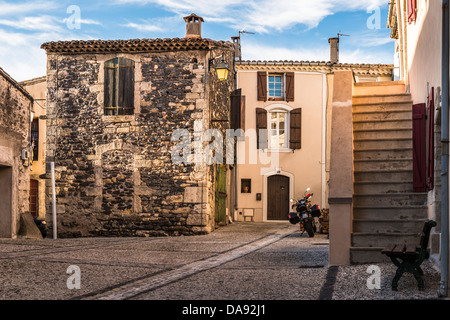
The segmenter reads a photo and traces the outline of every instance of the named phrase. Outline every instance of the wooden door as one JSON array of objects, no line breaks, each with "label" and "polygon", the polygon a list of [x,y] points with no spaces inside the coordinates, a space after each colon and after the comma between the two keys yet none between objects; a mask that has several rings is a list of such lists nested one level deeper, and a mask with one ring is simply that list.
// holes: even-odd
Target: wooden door
[{"label": "wooden door", "polygon": [[226,202],[227,198],[226,187],[226,169],[225,165],[217,165],[216,170],[215,198],[215,221],[219,224],[226,223]]},{"label": "wooden door", "polygon": [[417,104],[413,106],[413,175],[413,192],[426,192],[426,181],[427,177],[426,166],[426,133],[427,135],[426,126],[426,104]]},{"label": "wooden door", "polygon": [[34,218],[38,217],[38,181],[36,180],[30,180],[30,195],[29,200],[30,208],[30,212],[33,217]]},{"label": "wooden door", "polygon": [[289,208],[289,196],[290,192],[289,187],[289,178],[285,176],[279,175],[275,175],[268,178],[267,197],[267,220],[288,220]]}]

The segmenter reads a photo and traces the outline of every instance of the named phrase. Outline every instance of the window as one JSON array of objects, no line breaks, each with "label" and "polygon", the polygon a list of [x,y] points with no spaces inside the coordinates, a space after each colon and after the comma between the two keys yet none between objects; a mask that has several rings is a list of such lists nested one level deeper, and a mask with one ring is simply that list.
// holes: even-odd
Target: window
[{"label": "window", "polygon": [[269,144],[269,148],[272,149],[288,148],[287,132],[286,131],[288,119],[288,113],[284,111],[271,111],[269,119],[270,123]]},{"label": "window", "polygon": [[283,94],[283,76],[281,75],[269,75],[268,78],[268,94],[269,98],[280,99],[282,99],[284,95]]},{"label": "window", "polygon": [[261,108],[256,108],[256,122],[257,144],[257,148],[262,150],[269,149],[275,150],[290,149],[292,150],[301,149],[302,115],[302,108],[297,108],[293,109],[286,105],[277,104],[267,108],[268,110]]},{"label": "window", "polygon": [[269,74],[264,71],[257,71],[257,101],[280,100],[288,102],[294,101],[294,92],[295,88],[294,83],[294,72],[289,72],[277,74]]},{"label": "window", "polygon": [[104,67],[104,115],[130,115],[134,113],[134,70],[135,64],[132,60],[120,57],[105,62]]},{"label": "window", "polygon": [[38,160],[39,142],[39,124],[38,119],[34,119],[32,122],[31,127],[31,133],[32,153],[32,161],[36,161]]},{"label": "window", "polygon": [[251,179],[241,179],[241,193],[251,193]]}]

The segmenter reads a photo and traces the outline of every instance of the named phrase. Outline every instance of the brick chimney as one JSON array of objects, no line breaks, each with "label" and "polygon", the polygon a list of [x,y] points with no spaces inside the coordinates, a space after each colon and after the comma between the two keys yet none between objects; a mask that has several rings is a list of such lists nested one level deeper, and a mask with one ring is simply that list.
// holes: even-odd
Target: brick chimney
[{"label": "brick chimney", "polygon": [[330,48],[330,62],[333,63],[339,63],[339,37],[335,37],[333,38],[329,38]]},{"label": "brick chimney", "polygon": [[184,19],[186,23],[186,34],[185,38],[201,38],[201,23],[204,22],[204,19],[192,13],[191,15],[184,17]]}]

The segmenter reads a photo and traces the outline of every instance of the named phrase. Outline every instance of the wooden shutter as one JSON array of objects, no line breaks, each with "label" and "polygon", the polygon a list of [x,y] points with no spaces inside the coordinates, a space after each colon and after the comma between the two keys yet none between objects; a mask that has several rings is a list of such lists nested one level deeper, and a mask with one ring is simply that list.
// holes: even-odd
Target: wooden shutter
[{"label": "wooden shutter", "polygon": [[428,153],[427,176],[427,187],[431,190],[434,186],[434,137],[435,139],[434,130],[434,88],[432,87],[429,94],[428,105]]},{"label": "wooden shutter", "polygon": [[259,71],[258,73],[257,71],[257,96],[258,94],[257,100],[260,101],[267,101],[267,72],[263,72]]},{"label": "wooden shutter", "polygon": [[235,130],[240,129],[245,130],[245,96],[242,96],[241,91],[241,89],[236,89],[238,90],[233,91],[231,95],[230,120],[230,128]]},{"label": "wooden shutter", "polygon": [[416,0],[408,0],[408,22],[411,23],[411,22],[416,20]]},{"label": "wooden shutter", "polygon": [[267,149],[268,140],[266,139],[268,138],[267,131],[267,112],[265,109],[261,108],[256,108],[256,120],[257,142],[257,148],[260,149]]},{"label": "wooden shutter", "polygon": [[293,109],[290,113],[290,148],[294,150],[297,149],[301,149],[301,137],[302,115],[302,109],[300,108],[295,108],[297,109]]},{"label": "wooden shutter", "polygon": [[110,66],[107,66],[105,62],[104,77],[104,103],[105,113],[106,115],[110,115],[114,114],[116,106],[115,85],[116,80],[115,79],[115,75],[116,69],[114,65]]},{"label": "wooden shutter", "polygon": [[118,104],[119,114],[134,114],[134,66],[126,64],[128,65],[120,66],[119,71],[119,93]]},{"label": "wooden shutter", "polygon": [[285,75],[286,84],[285,82],[286,88],[286,101],[289,102],[294,101],[294,87],[295,89],[294,82],[294,73],[292,72],[287,72]]},{"label": "wooden shutter", "polygon": [[413,105],[413,192],[426,192],[426,124],[426,103],[419,104]]}]

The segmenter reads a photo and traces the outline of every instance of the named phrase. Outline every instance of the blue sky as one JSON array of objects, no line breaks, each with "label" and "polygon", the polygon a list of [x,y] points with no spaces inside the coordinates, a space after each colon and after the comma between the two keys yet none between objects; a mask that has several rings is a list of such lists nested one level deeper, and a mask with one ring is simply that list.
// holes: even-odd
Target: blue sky
[{"label": "blue sky", "polygon": [[329,61],[329,49],[328,38],[336,36],[338,32],[351,36],[341,38],[340,49],[340,61],[346,63],[393,63],[394,43],[389,37],[390,31],[386,27],[388,0],[205,0],[112,0],[88,1],[52,0],[24,1],[0,0],[0,66],[18,81],[24,80],[45,75],[46,59],[44,50],[40,49],[41,44],[48,41],[83,39],[120,39],[185,37],[185,25],[182,17],[194,13],[201,16],[205,19],[202,32],[203,37],[218,40],[229,40],[241,30],[255,33],[241,35],[243,59],[256,60],[296,60]]}]

